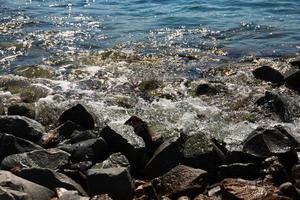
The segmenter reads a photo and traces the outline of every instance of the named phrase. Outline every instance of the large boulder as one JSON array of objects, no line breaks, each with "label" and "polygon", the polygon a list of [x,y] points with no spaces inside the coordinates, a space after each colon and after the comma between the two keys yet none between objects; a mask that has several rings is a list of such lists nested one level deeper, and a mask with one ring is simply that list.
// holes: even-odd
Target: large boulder
[{"label": "large boulder", "polygon": [[5,133],[11,134],[17,137],[23,138],[31,141],[36,142],[40,139],[41,139],[42,135],[45,131],[45,129],[41,124],[36,121],[33,120],[26,117],[18,116],[0,116],[0,132]]},{"label": "large boulder", "polygon": [[265,81],[274,83],[279,84],[283,83],[284,81],[284,76],[277,70],[269,66],[262,66],[260,67],[259,67],[252,72],[255,78],[260,79]]},{"label": "large boulder", "polygon": [[16,170],[16,175],[23,178],[27,180],[43,186],[52,190],[54,190],[57,188],[64,188],[70,190],[76,190],[82,195],[87,196],[87,194],[83,188],[76,182],[67,176],[63,174],[50,169],[36,168],[27,168],[29,169],[24,169],[17,171]]},{"label": "large boulder", "polygon": [[51,190],[47,188],[29,181],[14,175],[10,172],[1,170],[0,173],[0,199],[7,200],[21,200],[19,199],[26,200],[48,200],[55,196],[55,193]]},{"label": "large boulder", "polygon": [[70,153],[71,155],[71,160],[74,162],[87,161],[98,162],[104,160],[108,155],[108,148],[106,142],[101,138],[95,138],[97,139],[92,139],[86,140],[73,144],[68,144],[59,146],[59,148]]},{"label": "large boulder", "polygon": [[197,195],[203,192],[206,188],[207,184],[206,180],[207,172],[201,169],[197,169],[182,165],[179,165],[168,172],[162,176],[152,180],[152,184],[156,190],[159,194],[159,196],[167,196],[173,199],[179,198],[181,196],[187,196],[193,199]]},{"label": "large boulder", "polygon": [[144,175],[149,178],[154,178],[160,176],[164,174],[179,164],[182,158],[181,151],[181,142],[182,142],[180,137],[174,137],[167,140],[157,148],[152,157],[145,166]]},{"label": "large boulder", "polygon": [[89,195],[91,196],[99,194],[107,194],[115,200],[130,200],[132,199],[133,191],[132,179],[127,169],[123,167],[113,167],[115,168],[97,169],[91,169],[88,171],[87,178],[88,185],[89,191]]},{"label": "large boulder", "polygon": [[47,168],[51,169],[56,170],[60,169],[65,166],[69,163],[70,154],[61,150],[57,149],[43,149],[39,150],[36,150],[29,152],[22,153],[10,155],[3,159],[1,163],[1,169],[5,169],[10,170],[16,168],[27,168],[36,167]]},{"label": "large boulder", "polygon": [[64,112],[63,112],[59,118],[59,122],[62,123],[66,122],[68,120],[80,125],[81,126],[86,129],[93,129],[95,126],[95,122],[93,116],[87,111],[85,107],[80,104],[76,104],[78,105],[72,107]]},{"label": "large boulder", "polygon": [[10,134],[6,134],[0,133],[0,161],[7,156],[13,154],[22,153],[40,149],[42,149],[43,148],[29,141],[15,136]]},{"label": "large boulder", "polygon": [[272,154],[281,154],[286,153],[293,150],[294,148],[299,146],[299,142],[282,127],[280,126],[274,126],[276,127],[265,128],[261,128],[263,127],[258,128],[251,133],[249,135],[245,140],[243,146],[243,151],[250,154],[261,157],[267,157],[271,155]]},{"label": "large boulder", "polygon": [[106,141],[109,148],[110,153],[120,152],[127,157],[133,168],[134,167],[143,167],[146,161],[145,150],[145,143],[142,138],[135,134],[133,127],[126,125],[115,123],[111,123],[109,124],[101,130],[100,136],[104,138],[105,142]]}]

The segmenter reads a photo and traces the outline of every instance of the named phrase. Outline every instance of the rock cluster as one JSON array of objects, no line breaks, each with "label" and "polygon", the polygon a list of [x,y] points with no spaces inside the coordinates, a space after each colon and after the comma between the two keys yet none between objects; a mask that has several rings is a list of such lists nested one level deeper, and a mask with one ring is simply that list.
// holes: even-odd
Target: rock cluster
[{"label": "rock cluster", "polygon": [[[96,125],[94,117],[83,105],[78,104],[65,111],[58,118],[57,127],[47,131],[41,124],[34,120],[21,115],[4,115],[0,117],[0,192],[0,199],[16,200],[21,199],[46,200],[50,199],[67,200],[105,200],[130,200],[191,199],[195,200],[240,199],[248,200],[261,199],[275,200],[280,199],[300,199],[300,164],[297,150],[300,144],[283,126],[260,127],[248,134],[242,144],[241,150],[235,150],[227,149],[226,144],[220,142],[201,133],[190,135],[181,134],[164,140],[154,138],[151,130],[146,122],[134,115],[124,123],[109,123],[101,128]],[[287,109],[277,112],[284,116],[289,114]],[[258,102],[266,102],[273,96],[267,93],[268,97]]]}]

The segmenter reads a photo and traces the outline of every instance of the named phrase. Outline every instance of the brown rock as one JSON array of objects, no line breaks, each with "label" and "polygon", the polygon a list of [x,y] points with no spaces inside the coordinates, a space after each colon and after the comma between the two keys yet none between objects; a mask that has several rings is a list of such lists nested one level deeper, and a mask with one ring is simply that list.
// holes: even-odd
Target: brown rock
[{"label": "brown rock", "polygon": [[198,195],[198,196],[193,199],[195,200],[214,200],[214,198],[211,198],[205,195],[202,194]]}]

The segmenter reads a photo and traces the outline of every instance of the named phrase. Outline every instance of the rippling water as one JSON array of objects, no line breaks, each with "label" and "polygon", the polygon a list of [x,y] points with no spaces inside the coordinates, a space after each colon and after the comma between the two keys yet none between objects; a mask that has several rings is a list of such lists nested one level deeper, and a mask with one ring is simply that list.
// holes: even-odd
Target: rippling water
[{"label": "rippling water", "polygon": [[204,55],[222,58],[240,58],[246,56],[274,57],[291,56],[298,54],[300,46],[300,1],[290,0],[278,0],[274,1],[258,0],[121,0],[0,0],[0,63],[7,67],[37,64],[49,59],[55,59],[72,55],[77,53],[96,52],[115,50],[121,50],[126,53],[133,52],[138,55],[147,56],[169,56],[190,54],[200,57]]}]

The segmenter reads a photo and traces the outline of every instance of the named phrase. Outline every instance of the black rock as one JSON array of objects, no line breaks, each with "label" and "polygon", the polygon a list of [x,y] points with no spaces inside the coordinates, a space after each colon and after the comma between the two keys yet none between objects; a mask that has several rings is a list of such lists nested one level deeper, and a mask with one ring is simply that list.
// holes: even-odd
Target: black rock
[{"label": "black rock", "polygon": [[285,73],[285,83],[287,87],[294,89],[298,91],[300,90],[300,70],[295,71],[291,70],[293,71],[289,71],[286,75]]},{"label": "black rock", "polygon": [[229,151],[228,153],[227,151],[225,162],[226,164],[241,163],[249,163],[260,164],[263,160],[263,158],[256,156],[246,152],[240,151]]},{"label": "black rock", "polygon": [[5,157],[12,154],[22,153],[40,149],[42,149],[43,148],[29,141],[15,136],[10,134],[6,134],[0,133],[0,161]]},{"label": "black rock", "polygon": [[26,169],[23,169],[17,172],[16,175],[23,178],[27,180],[43,186],[52,190],[54,190],[57,188],[64,188],[70,190],[76,190],[82,195],[87,196],[87,194],[81,186],[73,180],[67,176],[63,174],[50,169],[36,168],[30,168]]},{"label": "black rock", "polygon": [[130,175],[127,169],[122,167],[116,167],[118,168],[96,169],[90,169],[88,172],[87,178],[88,182],[89,194],[91,196],[99,194],[107,194],[115,200],[131,200],[133,195],[133,189],[132,180]]},{"label": "black rock", "polygon": [[16,168],[29,168],[34,167],[47,168],[51,169],[56,170],[60,169],[65,166],[69,163],[70,154],[61,150],[57,149],[43,149],[39,150],[36,150],[29,152],[22,153],[10,155],[3,159],[1,163],[1,169],[5,169],[10,170]]},{"label": "black rock", "polygon": [[144,173],[147,178],[154,178],[160,176],[164,174],[179,164],[182,158],[181,151],[181,146],[182,142],[180,137],[175,137],[165,141],[164,143],[160,145],[146,165],[144,172]]},{"label": "black rock", "polygon": [[207,83],[203,83],[201,84],[200,84],[196,87],[195,94],[199,96],[202,95],[213,95],[218,93],[219,92],[218,88],[212,85],[212,84]]},{"label": "black rock", "polygon": [[295,59],[289,62],[289,63],[291,66],[300,68],[300,58],[296,58],[298,59]]},{"label": "black rock", "polygon": [[263,66],[256,69],[252,72],[255,78],[260,79],[265,81],[274,83],[279,84],[283,83],[284,81],[284,76],[277,70],[269,66]]},{"label": "black rock", "polygon": [[130,163],[133,168],[137,167],[139,168],[144,166],[146,161],[145,143],[142,138],[136,135],[133,128],[130,126],[121,124],[111,123],[107,125],[109,126],[104,127],[100,134],[100,136],[104,138],[105,142],[106,141],[109,148],[110,153],[120,152],[127,157]]},{"label": "black rock", "polygon": [[13,105],[9,107],[8,106],[8,110],[7,114],[10,115],[16,115],[23,116],[33,119],[35,119],[35,112],[33,108],[34,107],[28,104],[19,104],[17,105]]},{"label": "black rock", "polygon": [[287,196],[293,199],[300,199],[300,190],[295,187],[291,182],[287,182],[282,184],[279,186],[279,189],[282,195]]},{"label": "black rock", "polygon": [[98,162],[104,160],[108,155],[108,148],[106,143],[102,138],[98,138],[96,139],[91,139],[72,144],[67,144],[59,146],[59,148],[70,153],[71,155],[71,160],[74,162],[87,161]]},{"label": "black rock", "polygon": [[295,165],[292,169],[292,174],[291,172],[292,176],[292,179],[295,184],[295,185],[299,190],[300,188],[300,164]]},{"label": "black rock", "polygon": [[77,105],[69,109],[62,113],[60,117],[59,116],[59,121],[62,123],[66,122],[68,120],[80,125],[81,126],[86,129],[93,129],[95,125],[95,122],[93,116],[87,111],[85,107],[80,104],[77,104]]},{"label": "black rock", "polygon": [[26,117],[18,116],[0,116],[0,132],[5,133],[11,134],[18,137],[35,142],[37,142],[40,138],[41,140],[42,135],[45,131],[45,128],[39,123],[33,120]]},{"label": "black rock", "polygon": [[262,163],[262,169],[261,171],[265,178],[265,180],[269,180],[267,181],[274,183],[272,184],[278,186],[281,185],[283,183],[287,182],[289,178],[288,175],[288,173],[286,169],[279,160],[277,156],[273,156],[266,158]]},{"label": "black rock", "polygon": [[82,131],[75,130],[70,136],[69,139],[70,137],[70,142],[72,143],[76,143],[87,140],[91,139],[95,139],[97,136],[91,131],[90,130]]},{"label": "black rock", "polygon": [[100,163],[95,164],[91,169],[104,169],[108,168],[123,167],[130,171],[130,166],[129,162],[126,157],[119,152],[111,155],[104,161]]},{"label": "black rock", "polygon": [[47,188],[29,181],[14,175],[10,172],[1,170],[0,173],[0,199],[7,200],[48,200],[55,196],[55,193],[51,190]]},{"label": "black rock", "polygon": [[5,113],[4,105],[0,102],[0,115],[4,115]]},{"label": "black rock", "polygon": [[244,142],[243,149],[243,151],[256,156],[263,157],[267,157],[273,154],[280,154],[285,153],[291,151],[296,147],[300,145],[299,144],[295,138],[286,131],[283,127],[279,126],[274,126],[276,127],[264,128],[261,127],[255,130],[251,133],[249,135]]},{"label": "black rock", "polygon": [[223,165],[219,166],[219,173],[222,179],[227,178],[240,178],[249,180],[253,180],[259,178],[260,174],[260,166],[253,163],[233,163],[235,164]]},{"label": "black rock", "polygon": [[57,128],[57,131],[59,135],[64,137],[65,138],[69,138],[75,130],[82,131],[84,131],[84,128],[80,126],[80,125],[68,120],[68,121],[65,122]]},{"label": "black rock", "polygon": [[294,117],[298,117],[300,109],[300,106],[298,101],[291,98],[285,95],[277,93],[278,94],[271,92],[267,91],[263,97],[259,98],[256,102],[257,105],[267,109],[271,111],[272,112],[276,113],[283,122],[290,122],[292,121]]}]

